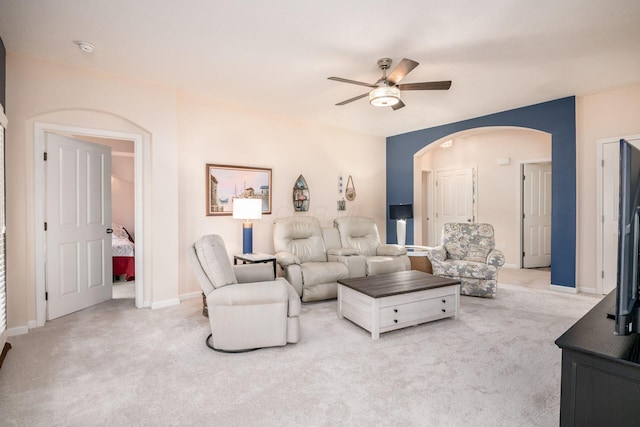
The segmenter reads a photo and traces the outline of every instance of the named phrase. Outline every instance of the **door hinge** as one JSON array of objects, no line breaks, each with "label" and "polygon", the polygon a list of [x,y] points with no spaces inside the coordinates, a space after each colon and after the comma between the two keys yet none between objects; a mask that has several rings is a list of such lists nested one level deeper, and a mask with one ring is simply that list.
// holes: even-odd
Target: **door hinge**
[{"label": "door hinge", "polygon": [[43,155],[44,161],[47,161],[47,152],[42,153],[45,155]]},{"label": "door hinge", "polygon": [[523,250],[522,256],[525,257],[525,253]]},{"label": "door hinge", "polygon": [[602,269],[601,274],[601,278],[604,278],[605,277],[604,272]]},{"label": "door hinge", "polygon": [[522,218],[525,219],[525,213],[523,213]]},{"label": "door hinge", "polygon": [[526,180],[526,175],[523,175],[522,177],[523,181]]},{"label": "door hinge", "polygon": [[606,216],[602,215],[602,223],[605,223],[605,217]]},{"label": "door hinge", "polygon": [[605,165],[605,161],[603,160],[601,160],[601,167],[605,168],[604,167]]},{"label": "door hinge", "polygon": [[45,292],[45,301],[48,301],[48,292]]},{"label": "door hinge", "polygon": [[44,222],[44,231],[47,231],[47,222]]}]

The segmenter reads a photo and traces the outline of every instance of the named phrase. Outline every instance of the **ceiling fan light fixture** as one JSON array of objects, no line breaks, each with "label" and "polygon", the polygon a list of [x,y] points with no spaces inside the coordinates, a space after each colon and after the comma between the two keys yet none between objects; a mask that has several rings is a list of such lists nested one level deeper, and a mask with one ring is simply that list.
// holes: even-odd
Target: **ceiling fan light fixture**
[{"label": "ceiling fan light fixture", "polygon": [[389,107],[397,104],[400,100],[400,91],[397,87],[393,86],[382,86],[369,91],[369,100],[371,105],[378,107]]}]

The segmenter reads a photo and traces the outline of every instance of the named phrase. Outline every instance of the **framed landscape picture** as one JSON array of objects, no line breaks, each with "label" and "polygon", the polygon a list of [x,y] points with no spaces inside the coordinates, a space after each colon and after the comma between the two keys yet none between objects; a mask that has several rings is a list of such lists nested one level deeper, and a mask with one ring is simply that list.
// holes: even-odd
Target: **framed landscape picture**
[{"label": "framed landscape picture", "polygon": [[206,215],[210,216],[225,215],[231,215],[233,210],[233,199],[238,198],[254,198],[262,200],[262,214],[271,214],[271,198],[272,170],[265,168],[210,164],[206,164]]}]

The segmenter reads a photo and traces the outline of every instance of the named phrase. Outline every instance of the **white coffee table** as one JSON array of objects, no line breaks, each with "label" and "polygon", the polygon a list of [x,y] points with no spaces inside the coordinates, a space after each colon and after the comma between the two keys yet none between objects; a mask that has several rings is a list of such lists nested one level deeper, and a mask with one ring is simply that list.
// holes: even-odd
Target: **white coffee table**
[{"label": "white coffee table", "polygon": [[459,313],[460,287],[459,281],[440,277],[419,271],[412,270],[381,275],[338,280],[338,317],[350,320],[370,332],[373,340],[377,340],[382,333],[423,323],[451,317],[457,320]]}]

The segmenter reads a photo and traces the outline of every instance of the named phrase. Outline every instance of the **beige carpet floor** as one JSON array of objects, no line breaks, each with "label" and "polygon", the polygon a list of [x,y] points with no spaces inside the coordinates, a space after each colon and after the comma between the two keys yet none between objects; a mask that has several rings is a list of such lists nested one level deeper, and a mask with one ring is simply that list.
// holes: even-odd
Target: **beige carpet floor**
[{"label": "beige carpet floor", "polygon": [[372,342],[369,333],[335,314],[336,300],[303,305],[301,320],[302,340],[297,344],[240,354],[223,354],[209,350],[203,342],[209,331],[208,320],[201,315],[201,300],[193,299],[176,306],[155,310],[132,308],[130,300],[113,300],[50,322],[28,334],[9,338],[13,347],[0,370],[0,426],[389,426],[557,426],[559,418],[560,373],[561,353],[553,341],[600,300],[594,296],[566,294],[501,282],[496,299],[462,297],[460,320],[449,319],[382,334],[380,340]]}]

